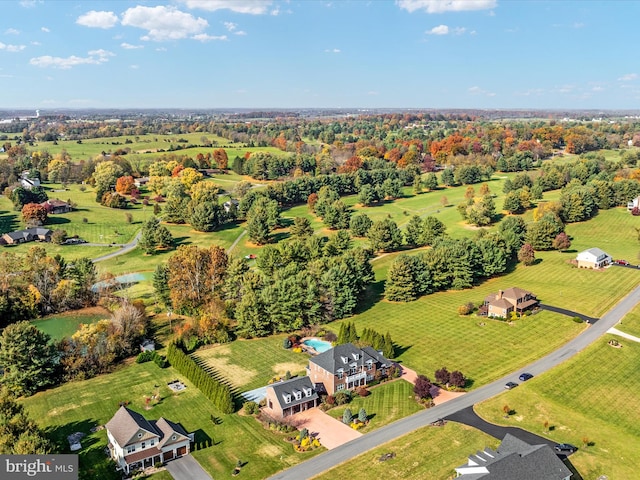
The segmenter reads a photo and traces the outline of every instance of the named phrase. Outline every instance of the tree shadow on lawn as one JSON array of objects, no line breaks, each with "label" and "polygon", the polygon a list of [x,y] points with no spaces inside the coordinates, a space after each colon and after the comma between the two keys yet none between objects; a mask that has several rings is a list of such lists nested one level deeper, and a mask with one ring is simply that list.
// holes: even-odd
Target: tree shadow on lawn
[{"label": "tree shadow on lawn", "polygon": [[194,432],[194,446],[193,450],[200,450],[208,448],[218,444],[221,442],[215,443],[213,440],[208,434],[201,429],[199,429]]},{"label": "tree shadow on lawn", "polygon": [[87,435],[81,439],[82,450],[87,449],[99,441],[91,430],[98,426],[98,421],[91,419],[71,422],[62,425],[58,425],[45,428],[45,435],[57,446],[56,450],[62,452],[70,452],[70,446],[67,437],[77,432],[85,433]]},{"label": "tree shadow on lawn", "polygon": [[18,229],[19,225],[18,218],[18,214],[7,211],[0,211],[0,232],[4,233],[14,231]]},{"label": "tree shadow on lawn", "polygon": [[[395,358],[397,358],[401,356],[406,352],[413,346],[409,345],[402,345],[402,346],[395,343],[394,344],[394,350]],[[402,361],[397,361],[397,363],[402,365]]]},{"label": "tree shadow on lawn", "polygon": [[49,216],[46,222],[46,226],[60,225],[70,223],[72,222],[68,218],[55,216]]},{"label": "tree shadow on lawn", "polygon": [[176,246],[183,245],[189,245],[193,243],[187,239],[191,238],[189,237],[184,236],[182,237],[175,237],[174,239],[174,243]]},{"label": "tree shadow on lawn", "polygon": [[362,300],[356,309],[354,314],[360,314],[370,309],[376,304],[383,298],[385,280],[381,280],[372,283],[368,285],[364,293]]}]

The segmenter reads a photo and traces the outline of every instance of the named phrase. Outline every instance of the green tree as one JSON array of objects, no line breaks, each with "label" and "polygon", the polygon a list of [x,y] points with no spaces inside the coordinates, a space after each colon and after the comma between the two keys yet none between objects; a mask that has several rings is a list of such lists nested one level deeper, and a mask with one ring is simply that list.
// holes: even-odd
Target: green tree
[{"label": "green tree", "polygon": [[382,349],[383,355],[386,359],[391,359],[395,358],[395,349],[389,332],[387,332],[384,338],[384,344]]},{"label": "green tree", "polygon": [[170,291],[168,284],[169,278],[169,270],[168,266],[160,264],[156,268],[154,272],[152,281],[153,285],[157,298],[162,305],[167,306],[171,306]]},{"label": "green tree", "polygon": [[122,167],[118,164],[112,161],[105,161],[97,164],[93,173],[93,178],[96,191],[96,201],[100,202],[104,193],[109,191],[113,188],[115,188],[116,180],[124,174]]},{"label": "green tree", "polygon": [[524,211],[521,201],[520,196],[517,191],[511,190],[506,194],[503,205],[503,209],[507,211],[512,214],[520,213]]},{"label": "green tree", "polygon": [[331,235],[328,240],[324,247],[325,255],[328,256],[335,256],[340,255],[346,251],[351,247],[352,239],[347,230],[338,230],[335,234]]},{"label": "green tree", "polygon": [[42,430],[37,426],[35,422],[28,417],[22,405],[18,403],[6,388],[0,388],[0,454],[9,455],[46,454],[52,452],[52,446]]},{"label": "green tree", "polygon": [[343,413],[343,418],[342,420],[344,424],[349,425],[353,422],[353,415],[350,409],[351,408],[346,408],[344,412]]},{"label": "green tree", "polygon": [[385,286],[385,296],[389,301],[406,302],[417,299],[420,295],[431,292],[431,280],[429,270],[423,262],[420,257],[401,254],[392,263],[388,271]]},{"label": "green tree", "polygon": [[428,189],[430,191],[436,190],[438,187],[438,181],[437,177],[435,173],[432,172],[428,174],[427,175],[423,182],[424,187]]},{"label": "green tree", "polygon": [[163,218],[167,223],[184,224],[187,218],[187,211],[189,200],[187,197],[171,196],[167,200],[163,208]]},{"label": "green tree", "polygon": [[420,243],[424,236],[424,224],[422,219],[417,215],[413,215],[410,219],[408,223],[404,232],[405,239],[407,244],[413,246],[421,246],[421,243]]},{"label": "green tree", "polygon": [[398,250],[402,244],[402,234],[397,225],[392,219],[385,219],[383,220],[374,222],[367,233],[367,237],[374,251],[381,251],[386,252]]},{"label": "green tree", "polygon": [[173,246],[174,240],[169,230],[163,225],[161,225],[159,219],[153,217],[143,223],[140,239],[138,244],[146,254],[154,254],[158,248],[168,248]]},{"label": "green tree", "polygon": [[8,326],[3,331],[0,340],[0,364],[4,369],[4,375],[0,381],[12,392],[18,395],[30,395],[34,393],[40,388],[45,387],[53,383],[54,379],[56,351],[50,340],[50,337],[25,320]]},{"label": "green tree", "polygon": [[447,186],[452,186],[456,184],[455,177],[453,170],[451,168],[447,168],[445,169],[444,169],[441,175],[441,179],[443,184]]},{"label": "green tree", "polygon": [[531,245],[534,250],[549,250],[553,248],[553,241],[557,235],[564,231],[564,224],[552,213],[546,213],[541,219],[536,222],[530,223],[527,226],[527,231],[525,237],[525,241]]},{"label": "green tree", "polygon": [[349,228],[350,228],[352,234],[357,237],[362,237],[366,236],[373,223],[367,215],[363,213],[359,213],[351,217]]},{"label": "green tree", "polygon": [[446,236],[446,225],[437,218],[433,216],[428,216],[423,219],[422,232],[422,236],[419,240],[417,244],[422,246],[427,245],[432,245],[437,239]]},{"label": "green tree", "polygon": [[377,200],[377,196],[373,188],[370,184],[365,184],[360,187],[359,193],[358,191],[357,201],[360,205],[365,206],[370,206]]},{"label": "green tree", "polygon": [[358,414],[358,420],[363,423],[364,423],[367,421],[368,417],[367,413],[364,407],[361,407]]},{"label": "green tree", "polygon": [[413,193],[416,195],[422,193],[423,184],[422,180],[421,175],[416,175],[414,176],[413,185]]},{"label": "green tree", "polygon": [[309,219],[304,217],[295,217],[293,224],[290,228],[290,233],[293,237],[304,238],[311,236],[314,232]]},{"label": "green tree", "polygon": [[197,204],[190,208],[189,221],[194,229],[201,232],[212,232],[224,223],[224,209],[219,205],[217,201],[204,201]]}]

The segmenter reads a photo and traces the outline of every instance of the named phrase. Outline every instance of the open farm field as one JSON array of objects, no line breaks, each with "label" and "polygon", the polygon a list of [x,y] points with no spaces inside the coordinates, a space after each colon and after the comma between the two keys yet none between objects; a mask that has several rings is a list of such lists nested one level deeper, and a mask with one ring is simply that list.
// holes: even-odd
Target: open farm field
[{"label": "open farm field", "polygon": [[[128,402],[129,408],[144,414],[146,418],[153,419],[164,417],[181,424],[189,432],[195,432],[194,456],[215,479],[229,479],[238,459],[246,463],[242,470],[242,475],[248,478],[265,478],[277,471],[305,460],[316,453],[298,453],[280,436],[262,427],[253,417],[236,414],[222,415],[213,408],[210,401],[195,387],[171,368],[160,369],[152,362],[124,366],[113,373],[88,380],[69,383],[57,388],[39,393],[22,401],[31,418],[37,419],[40,426],[47,429],[48,434],[61,445],[60,452],[68,452],[67,435],[77,431],[86,433],[80,453],[80,470],[84,479],[115,479],[119,478],[103,451],[107,444],[106,430],[91,433],[90,428],[106,423],[118,409],[121,402]],[[165,385],[177,377],[188,387],[177,395]],[[157,393],[161,396],[161,401],[145,411],[145,398]],[[218,418],[217,424],[212,423],[211,418]]]},{"label": "open farm field", "polygon": [[[470,427],[452,422],[447,422],[444,427],[425,427],[366,452],[345,463],[339,465],[313,478],[317,480],[329,480],[337,478],[355,478],[366,472],[367,478],[411,479],[449,479],[455,476],[454,468],[464,463],[469,455],[486,447],[495,448],[499,442],[490,436]],[[382,456],[389,453],[394,454],[394,457],[385,461],[379,461]]]},{"label": "open farm field", "polygon": [[[578,447],[578,451],[570,457],[571,462],[585,479],[595,479],[605,475],[609,478],[634,478],[637,474],[637,453],[640,449],[640,414],[637,406],[640,395],[640,380],[637,373],[640,360],[640,344],[611,335],[607,335],[568,361],[550,371],[523,384],[517,388],[475,406],[477,412],[488,421],[502,425],[517,426],[561,443],[570,443]],[[504,418],[502,408],[506,404],[516,412],[507,419]],[[623,348],[612,348],[607,342],[611,339],[616,339],[622,344]]]},{"label": "open farm field", "polygon": [[617,329],[629,334],[636,336],[640,338],[640,307],[637,307],[626,315],[619,323],[616,327]]}]

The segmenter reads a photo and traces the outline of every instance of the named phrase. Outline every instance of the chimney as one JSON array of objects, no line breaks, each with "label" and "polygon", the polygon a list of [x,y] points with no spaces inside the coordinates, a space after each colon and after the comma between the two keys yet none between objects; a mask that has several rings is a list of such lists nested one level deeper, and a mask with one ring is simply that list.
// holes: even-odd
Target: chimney
[{"label": "chimney", "polygon": [[503,295],[503,291],[501,290],[499,290],[498,293],[498,299],[502,299]]}]

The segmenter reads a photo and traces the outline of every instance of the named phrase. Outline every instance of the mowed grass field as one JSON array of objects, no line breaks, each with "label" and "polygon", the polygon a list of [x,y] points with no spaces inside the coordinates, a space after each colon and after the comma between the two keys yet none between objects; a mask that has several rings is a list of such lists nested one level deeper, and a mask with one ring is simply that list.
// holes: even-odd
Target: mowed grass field
[{"label": "mowed grass field", "polygon": [[354,418],[358,417],[359,410],[364,407],[369,419],[369,424],[360,430],[363,434],[425,409],[415,401],[413,391],[413,384],[403,379],[396,379],[370,388],[370,395],[366,397],[355,395],[349,404],[333,408],[327,411],[327,414],[341,421],[346,408],[350,409]]},{"label": "mowed grass field", "polygon": [[81,324],[91,324],[103,319],[107,319],[111,317],[111,313],[103,307],[92,307],[60,314],[56,314],[39,319],[33,320],[30,322],[43,332],[51,336],[54,341],[60,340],[66,337],[70,337],[77,331]]},{"label": "mowed grass field", "polygon": [[[468,456],[486,447],[496,448],[499,442],[490,436],[470,427],[452,422],[448,422],[442,427],[425,427],[364,453],[345,463],[339,465],[313,478],[317,480],[331,480],[339,478],[361,478],[396,479],[451,479],[455,477],[455,467],[465,463]],[[390,453],[396,456],[385,461],[379,460],[382,456]]]},{"label": "mowed grass field", "polygon": [[640,337],[640,308],[636,308],[628,313],[619,323],[616,327],[617,329],[635,336]]},{"label": "mowed grass field", "polygon": [[308,365],[309,355],[305,353],[296,353],[289,349],[283,348],[283,340],[287,337],[284,335],[277,335],[266,338],[249,340],[239,340],[231,343],[198,350],[192,356],[198,361],[214,370],[213,374],[230,385],[238,392],[243,392],[264,386],[274,377],[285,377],[287,370],[292,375],[306,375],[305,367]]},{"label": "mowed grass field", "polygon": [[[171,368],[160,369],[152,362],[141,364],[130,364],[109,375],[103,375],[89,380],[68,383],[60,387],[39,393],[22,401],[30,417],[36,419],[41,427],[47,428],[49,433],[61,447],[57,451],[69,453],[66,436],[77,431],[88,434],[82,441],[83,448],[80,452],[80,468],[83,479],[119,479],[103,451],[107,444],[106,430],[101,430],[91,434],[90,428],[107,423],[123,402],[127,402],[130,408],[143,414],[149,419],[165,418],[182,424],[188,432],[195,432],[195,451],[193,455],[215,479],[231,478],[233,469],[239,459],[246,463],[242,470],[243,477],[255,479],[265,478],[279,470],[303,461],[322,450],[302,454],[295,452],[291,444],[285,442],[283,437],[263,428],[253,417],[238,414],[222,415],[213,408],[210,401],[188,381]],[[178,394],[173,394],[166,384],[177,378],[184,382],[187,388]],[[157,393],[161,396],[161,401],[150,409],[145,411],[145,398]],[[217,425],[212,422],[212,416],[218,419]]]},{"label": "mowed grass field", "polygon": [[[584,479],[594,479],[604,475],[611,479],[629,479],[637,477],[637,461],[640,448],[640,378],[637,371],[640,361],[640,344],[611,335],[605,335],[590,347],[554,369],[523,384],[518,388],[475,406],[477,412],[488,421],[503,425],[518,426],[561,443],[572,443],[580,449],[569,458]],[[502,406],[506,404],[516,412],[508,419],[503,418]],[[622,344],[622,348],[613,348],[606,342],[614,338]],[[544,427],[544,421],[549,421],[549,432]]]}]

